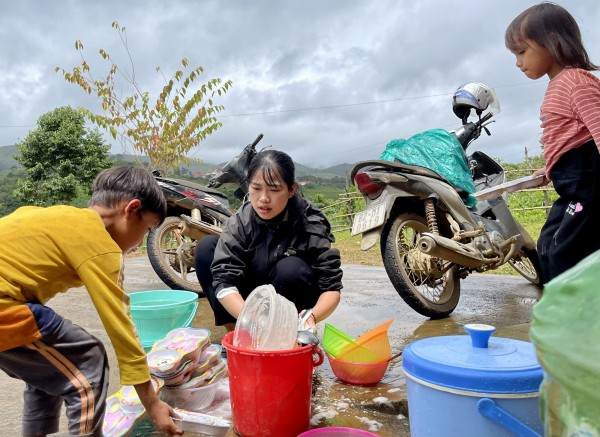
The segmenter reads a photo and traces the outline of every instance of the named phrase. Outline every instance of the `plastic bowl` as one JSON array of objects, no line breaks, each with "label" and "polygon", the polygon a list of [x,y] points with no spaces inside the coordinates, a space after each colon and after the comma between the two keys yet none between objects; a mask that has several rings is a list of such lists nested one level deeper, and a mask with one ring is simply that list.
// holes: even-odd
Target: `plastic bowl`
[{"label": "plastic bowl", "polygon": [[367,345],[373,340],[383,335],[387,335],[388,330],[390,326],[394,319],[391,319],[372,329],[354,340],[357,344],[362,345]]},{"label": "plastic bowl", "polygon": [[173,388],[165,386],[159,393],[160,399],[175,408],[179,408],[190,411],[200,411],[210,406],[214,400],[219,387],[220,380],[212,384],[195,388]]},{"label": "plastic bowl", "polygon": [[359,363],[347,362],[336,359],[327,354],[328,359],[335,376],[342,381],[355,385],[373,385],[378,383],[383,377],[388,368],[389,362],[387,361],[376,363]]},{"label": "plastic bowl", "polygon": [[240,348],[254,350],[288,350],[293,348],[296,342],[298,319],[298,314],[294,304],[282,296],[277,294],[272,285],[262,285],[253,290],[247,298],[237,320],[234,333],[233,345]]},{"label": "plastic bowl", "polygon": [[176,350],[165,349],[161,350],[152,350],[147,355],[147,361],[150,372],[156,376],[160,377],[174,373],[179,367],[181,365],[183,356]]},{"label": "plastic bowl", "polygon": [[351,345],[346,348],[339,354],[335,358],[343,361],[355,363],[377,363],[391,356],[391,348],[388,334],[388,330],[393,320],[389,320],[384,323],[376,327],[354,340],[355,345]]},{"label": "plastic bowl", "polygon": [[372,433],[368,431],[358,429],[342,427],[326,427],[310,430],[302,433],[297,437],[378,437],[377,435]]},{"label": "plastic bowl", "polygon": [[322,343],[324,351],[332,356],[337,358],[343,351],[350,347],[353,347],[357,345],[353,338],[328,323],[325,323]]},{"label": "plastic bowl", "polygon": [[372,338],[369,341],[362,345],[351,346],[347,348],[335,358],[343,361],[357,363],[377,363],[391,356],[391,348],[387,332],[383,332]]},{"label": "plastic bowl", "polygon": [[210,344],[210,330],[203,328],[195,328],[185,327],[183,328],[178,328],[169,332],[164,338],[154,343],[151,350],[148,354],[148,358],[153,352],[160,351],[175,351],[182,355],[182,361],[186,361],[191,360],[197,363],[202,353]]},{"label": "plastic bowl", "polygon": [[219,362],[209,368],[205,369],[198,367],[194,369],[188,381],[178,386],[179,389],[196,388],[209,385],[222,379],[228,374],[227,361],[220,359]]},{"label": "plastic bowl", "polygon": [[129,294],[130,302],[130,311],[132,319],[135,325],[143,347],[148,350],[157,341],[163,338],[173,329],[190,326],[195,316],[198,305],[196,293],[180,290],[152,290]]},{"label": "plastic bowl", "polygon": [[165,387],[170,386],[179,386],[189,381],[197,364],[192,361],[188,361],[188,362],[184,364],[178,372],[174,374],[162,377],[165,385]]}]

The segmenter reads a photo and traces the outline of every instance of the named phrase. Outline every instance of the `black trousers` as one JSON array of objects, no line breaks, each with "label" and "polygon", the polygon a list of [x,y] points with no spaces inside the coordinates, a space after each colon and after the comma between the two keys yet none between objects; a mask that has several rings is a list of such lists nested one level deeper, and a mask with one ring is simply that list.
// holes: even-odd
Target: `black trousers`
[{"label": "black trousers", "polygon": [[588,255],[600,249],[600,155],[594,142],[590,141],[565,153],[551,169],[551,176],[554,187],[559,196],[552,206],[548,217],[542,229],[538,242],[538,252],[545,282],[547,282],[572,267]]},{"label": "black trousers", "polygon": [[[294,303],[298,311],[314,307],[320,295],[319,291],[314,284],[312,268],[302,259],[295,256],[289,256],[278,261],[267,278],[256,278],[251,271],[245,272],[244,279],[244,285],[237,285],[244,300],[257,286],[269,284],[273,285],[277,293]],[[236,319],[228,313],[218,300],[213,285],[213,277],[211,268],[218,237],[210,235],[203,238],[197,244],[195,252],[195,260],[196,274],[215,316],[215,325],[219,326],[229,323],[235,323]]]}]

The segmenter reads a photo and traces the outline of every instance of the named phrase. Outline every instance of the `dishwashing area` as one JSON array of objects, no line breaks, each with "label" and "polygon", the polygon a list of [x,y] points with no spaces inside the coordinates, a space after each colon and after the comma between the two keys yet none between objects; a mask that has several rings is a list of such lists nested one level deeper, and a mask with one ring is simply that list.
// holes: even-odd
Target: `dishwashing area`
[{"label": "dishwashing area", "polygon": [[[156,347],[166,337],[153,339],[153,343],[144,345],[149,351],[174,349],[175,353],[161,352],[153,355],[173,358],[178,363],[169,368],[157,358],[154,374],[159,393],[165,389],[164,380],[177,384],[181,366],[191,359],[195,363],[187,368],[197,370],[187,381],[188,387],[197,383],[206,385],[208,381],[197,368],[208,363],[217,368],[222,357],[210,354],[220,347],[229,348],[225,359],[228,363],[227,374],[221,372],[211,405],[194,412],[200,417],[190,417],[188,422],[207,423],[202,414],[223,419],[225,422],[212,422],[211,432],[220,432],[230,424],[223,436],[235,436],[235,403],[241,402],[248,412],[262,418],[284,414],[288,423],[306,421],[305,436],[324,436],[327,428],[352,428],[357,436],[403,437],[411,435],[409,418],[414,423],[427,416],[427,423],[437,423],[437,416],[413,406],[415,399],[439,397],[436,411],[471,399],[473,393],[492,399],[498,407],[511,413],[511,402],[516,403],[519,399],[497,402],[496,397],[505,395],[502,383],[481,389],[479,375],[456,357],[472,353],[469,336],[464,325],[487,325],[496,327],[487,344],[495,351],[497,341],[503,342],[508,349],[519,351],[522,342],[527,342],[532,308],[539,296],[536,289],[516,277],[477,275],[465,281],[460,305],[451,317],[441,320],[430,320],[409,309],[397,295],[381,267],[345,266],[342,302],[334,314],[318,326],[317,335],[320,345],[306,344],[294,349],[297,354],[289,356],[285,350],[266,359],[260,349],[248,354],[248,343],[235,346],[232,334],[225,338],[225,329],[214,326],[210,309],[206,299],[193,300],[197,307],[188,327],[193,351],[185,352],[173,334]],[[94,317],[89,298],[83,289],[77,296],[59,296],[50,302],[51,306],[104,341],[107,346],[111,366],[109,394],[126,399],[131,393],[119,385],[118,370],[111,347],[99,319]],[[4,413],[0,419],[0,437],[19,434],[22,402],[22,383],[1,374],[0,406]],[[365,344],[355,343],[364,336],[385,349],[384,332],[389,350],[375,350],[387,358],[401,354],[387,362],[380,378],[378,372],[366,371],[366,377],[378,379],[359,386],[352,378],[365,377],[364,366],[336,367],[336,360],[346,363],[359,360]],[[166,288],[155,276],[144,258],[126,259],[126,289],[131,293]],[[265,366],[275,368],[292,366],[300,376],[289,390],[269,379]],[[329,345],[329,354],[323,348],[332,339],[324,330],[340,333],[334,340],[353,341],[344,362]],[[453,376],[451,385],[438,377],[446,367],[461,368],[469,375],[472,385],[460,385]],[[129,435],[138,436],[160,436],[141,415]],[[292,393],[296,396],[294,411],[284,411],[277,397],[286,397]],[[252,384],[261,386],[263,401],[243,399],[243,394],[253,391]],[[241,434],[262,435],[261,427],[274,424],[258,425],[255,418]],[[518,383],[517,396],[531,397],[525,385]],[[535,432],[536,424],[517,416],[518,421]],[[455,338],[460,344],[437,344],[444,337]],[[479,415],[476,405],[467,409],[463,415]],[[485,348],[478,348],[477,352],[485,367]],[[513,370],[531,365],[525,357]],[[67,436],[64,417],[58,437]],[[129,399],[129,411],[136,410],[135,400]],[[453,353],[439,354],[435,349],[441,347]],[[289,360],[291,364],[280,365],[272,360]],[[182,325],[188,324],[188,319],[181,315]],[[205,435],[198,433],[186,432],[186,436]],[[530,435],[507,432],[499,435]],[[266,399],[276,400],[267,406]],[[259,372],[250,378],[250,371]],[[486,400],[483,407],[490,408]],[[403,369],[409,363],[411,369]],[[427,339],[433,343],[420,342]]]}]

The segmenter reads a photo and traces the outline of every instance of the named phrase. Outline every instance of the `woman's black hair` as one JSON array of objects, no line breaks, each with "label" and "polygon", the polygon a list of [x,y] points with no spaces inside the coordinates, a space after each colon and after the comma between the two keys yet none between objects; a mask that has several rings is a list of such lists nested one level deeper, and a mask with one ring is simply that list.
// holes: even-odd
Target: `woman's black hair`
[{"label": "woman's black hair", "polygon": [[514,52],[518,51],[526,39],[530,40],[547,49],[561,67],[577,67],[588,71],[600,69],[599,67],[591,62],[583,44],[579,27],[576,21],[570,13],[561,6],[548,2],[544,2],[526,9],[511,22],[505,33],[505,44],[508,49]]},{"label": "woman's black hair", "polygon": [[278,182],[284,182],[290,191],[295,181],[295,166],[291,157],[283,152],[271,149],[267,149],[258,153],[251,161],[248,172],[248,181],[251,182],[257,172],[261,170],[263,179],[267,185],[272,186],[277,185]]},{"label": "woman's black hair", "polygon": [[146,212],[157,213],[161,224],[164,220],[167,212],[167,203],[160,187],[157,182],[149,171],[143,168],[126,166],[115,166],[104,170],[95,178],[92,187],[92,195],[88,204],[89,206],[96,205],[112,208],[116,207],[123,200],[127,201],[137,199],[141,201],[140,215]]}]

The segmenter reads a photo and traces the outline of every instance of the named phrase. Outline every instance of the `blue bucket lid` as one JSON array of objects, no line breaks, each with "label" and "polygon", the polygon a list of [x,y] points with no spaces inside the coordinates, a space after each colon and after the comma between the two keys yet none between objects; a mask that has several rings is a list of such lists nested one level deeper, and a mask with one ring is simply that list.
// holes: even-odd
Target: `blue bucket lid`
[{"label": "blue bucket lid", "polygon": [[543,371],[536,358],[535,349],[532,343],[506,338],[489,338],[496,328],[488,325],[474,324],[464,326],[470,335],[463,335],[434,337],[415,341],[405,347],[403,353],[403,369],[409,375],[430,383],[453,389],[485,393],[510,394],[538,392],[543,376]]}]

